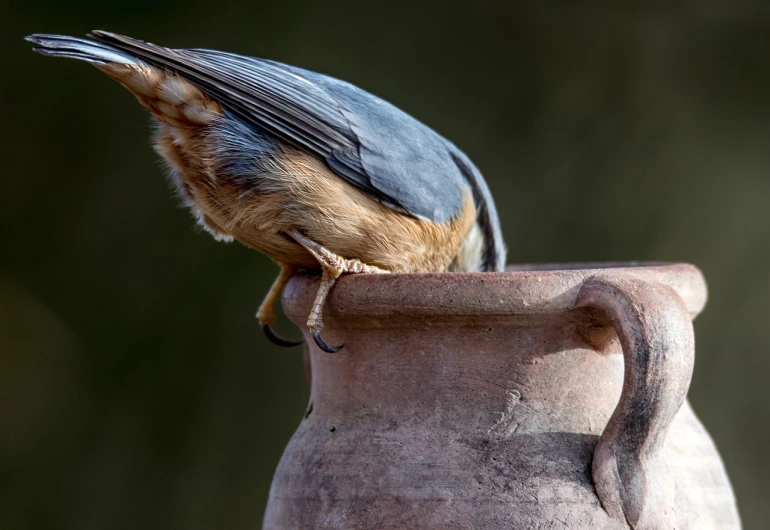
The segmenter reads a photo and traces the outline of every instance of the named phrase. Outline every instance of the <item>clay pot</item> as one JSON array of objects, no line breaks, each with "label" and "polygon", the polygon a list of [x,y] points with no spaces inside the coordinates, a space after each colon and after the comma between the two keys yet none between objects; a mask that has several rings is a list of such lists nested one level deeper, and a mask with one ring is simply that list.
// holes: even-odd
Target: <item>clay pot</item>
[{"label": "clay pot", "polygon": [[[706,287],[700,271],[687,264],[521,267],[502,273],[349,276],[341,279],[326,304],[324,337],[346,345],[335,355],[318,350],[310,339],[311,403],[276,469],[263,526],[268,529],[335,528],[541,528],[732,529],[741,527],[733,494],[717,450],[685,399],[692,373],[694,350],[692,320],[705,305]],[[299,275],[286,287],[284,309],[296,324],[304,326],[318,283],[317,276]]]}]

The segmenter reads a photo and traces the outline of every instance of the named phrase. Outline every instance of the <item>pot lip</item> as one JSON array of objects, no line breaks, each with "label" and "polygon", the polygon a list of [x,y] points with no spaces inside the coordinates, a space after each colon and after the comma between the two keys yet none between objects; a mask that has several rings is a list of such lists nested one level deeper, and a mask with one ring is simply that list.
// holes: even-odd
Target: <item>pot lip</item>
[{"label": "pot lip", "polygon": [[608,262],[570,262],[536,263],[507,264],[504,272],[569,272],[574,271],[632,269],[646,268],[675,267],[683,265],[686,266],[693,266],[686,263],[659,261],[610,261]]},{"label": "pot lip", "polygon": [[[580,287],[588,278],[605,276],[633,278],[669,286],[682,298],[693,318],[704,308],[707,297],[706,283],[700,269],[689,263],[633,261],[628,262],[509,264],[504,272],[401,273],[368,275],[343,275],[331,291],[324,312],[328,317],[383,316],[513,316],[544,316],[573,311]],[[286,314],[298,323],[304,323],[312,303],[319,281],[318,273],[304,270],[293,277],[284,290],[283,303]]]}]

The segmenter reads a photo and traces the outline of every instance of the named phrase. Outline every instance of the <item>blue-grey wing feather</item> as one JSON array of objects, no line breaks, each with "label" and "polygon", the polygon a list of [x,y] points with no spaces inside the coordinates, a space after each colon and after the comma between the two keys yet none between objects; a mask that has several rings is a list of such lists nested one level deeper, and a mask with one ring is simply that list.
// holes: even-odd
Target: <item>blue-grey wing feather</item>
[{"label": "blue-grey wing feather", "polygon": [[319,74],[291,67],[286,67],[309,79],[333,95],[358,142],[357,160],[362,166],[373,186],[388,197],[395,199],[412,213],[441,223],[457,215],[463,205],[463,189],[469,189],[470,185],[450,155],[456,148],[432,130],[394,106],[348,83]]},{"label": "blue-grey wing feather", "polygon": [[[294,72],[328,91],[340,104],[340,110],[347,119],[359,143],[357,158],[378,190],[390,197],[398,197],[402,204],[411,205],[413,212],[419,211],[417,205],[423,206],[420,215],[435,220],[444,219],[454,215],[462,206],[463,183],[469,187],[477,208],[477,220],[485,241],[483,270],[504,270],[506,251],[493,198],[481,173],[465,154],[450,142],[396,107],[346,82],[297,67],[275,63],[281,67]],[[408,180],[412,185],[399,187],[400,183]]]}]

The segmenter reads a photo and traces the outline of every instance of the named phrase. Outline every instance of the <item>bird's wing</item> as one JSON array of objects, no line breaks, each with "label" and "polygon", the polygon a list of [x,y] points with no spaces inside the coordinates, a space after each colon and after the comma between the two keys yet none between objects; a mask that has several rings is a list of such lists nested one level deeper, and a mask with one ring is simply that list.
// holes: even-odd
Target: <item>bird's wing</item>
[{"label": "bird's wing", "polygon": [[348,83],[319,74],[271,61],[215,51],[194,49],[170,49],[108,32],[97,31],[89,36],[100,42],[148,63],[177,73],[194,84],[239,118],[323,159],[336,174],[385,205],[414,216],[438,222],[446,222],[456,217],[464,206],[463,189],[471,189],[478,200],[475,179],[458,159],[463,157],[451,143],[415,119],[384,101]]}]

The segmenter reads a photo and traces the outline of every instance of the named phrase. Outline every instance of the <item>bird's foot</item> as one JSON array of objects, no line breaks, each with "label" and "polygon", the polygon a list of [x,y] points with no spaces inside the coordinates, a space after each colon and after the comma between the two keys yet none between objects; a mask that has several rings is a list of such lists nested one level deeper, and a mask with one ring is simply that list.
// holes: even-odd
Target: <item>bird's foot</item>
[{"label": "bird's foot", "polygon": [[389,271],[378,267],[366,264],[357,259],[348,259],[338,255],[316,242],[297,231],[293,231],[288,234],[316,258],[323,270],[329,270],[336,273],[335,281],[341,274],[356,273],[388,273]]},{"label": "bird's foot", "polygon": [[283,337],[274,331],[271,324],[262,324],[262,328],[263,332],[268,339],[273,343],[279,346],[284,347],[293,347],[298,346],[304,344],[304,340],[287,339]]},{"label": "bird's foot", "polygon": [[331,289],[342,274],[367,274],[388,273],[389,271],[364,263],[359,260],[343,258],[296,231],[292,231],[289,235],[294,239],[317,259],[322,269],[322,279],[318,289],[314,303],[308,318],[307,325],[315,342],[320,349],[329,353],[336,353],[345,345],[331,346],[320,336],[323,328],[323,306]]},{"label": "bird's foot", "polygon": [[257,317],[265,335],[270,341],[279,346],[286,347],[293,347],[303,344],[304,340],[294,340],[286,339],[277,334],[272,328],[272,324],[276,321],[274,306],[277,299],[280,295],[283,288],[296,270],[296,267],[285,264],[281,264],[281,271],[268,292],[257,313]]}]

